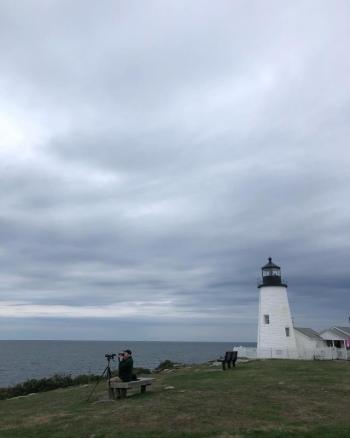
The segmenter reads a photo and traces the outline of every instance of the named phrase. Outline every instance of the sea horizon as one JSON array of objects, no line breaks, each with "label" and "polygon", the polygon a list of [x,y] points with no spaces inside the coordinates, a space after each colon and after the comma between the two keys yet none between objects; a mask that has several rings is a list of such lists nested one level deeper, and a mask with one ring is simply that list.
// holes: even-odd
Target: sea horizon
[{"label": "sea horizon", "polygon": [[[58,374],[75,376],[81,374],[100,374],[106,365],[105,353],[117,353],[128,347],[133,351],[135,367],[154,369],[161,361],[168,360],[187,364],[196,363],[203,363],[220,357],[227,351],[238,345],[256,347],[256,342],[233,341],[229,342],[221,341],[141,341],[89,340],[37,340],[0,340],[0,387],[10,386],[32,378],[38,379]],[[113,367],[117,368],[117,362],[113,362]]]}]

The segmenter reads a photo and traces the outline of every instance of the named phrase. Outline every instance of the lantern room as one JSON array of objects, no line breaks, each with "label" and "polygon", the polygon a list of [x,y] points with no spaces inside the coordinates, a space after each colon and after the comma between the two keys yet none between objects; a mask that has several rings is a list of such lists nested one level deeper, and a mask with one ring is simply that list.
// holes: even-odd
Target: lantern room
[{"label": "lantern room", "polygon": [[279,266],[272,262],[272,258],[270,257],[267,264],[265,264],[262,268],[262,283],[258,285],[260,286],[258,287],[269,286],[285,286],[287,285],[282,283],[281,273],[281,269]]}]

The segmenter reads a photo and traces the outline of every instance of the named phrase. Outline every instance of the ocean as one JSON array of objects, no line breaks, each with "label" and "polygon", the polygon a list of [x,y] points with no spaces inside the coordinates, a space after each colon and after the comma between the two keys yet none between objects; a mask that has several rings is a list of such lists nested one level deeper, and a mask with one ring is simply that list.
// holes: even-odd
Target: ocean
[{"label": "ocean", "polygon": [[[218,358],[227,351],[238,345],[255,347],[257,343],[247,342],[169,342],[147,341],[22,341],[0,341],[0,387],[5,387],[19,383],[31,378],[39,378],[48,377],[54,374],[69,374],[74,375],[89,373],[101,374],[106,365],[105,353],[117,353],[127,348],[133,350],[134,363],[135,367],[155,368],[161,361],[168,359],[174,361],[188,364],[193,363],[201,363]],[[112,362],[112,368],[117,367],[117,362]]]}]

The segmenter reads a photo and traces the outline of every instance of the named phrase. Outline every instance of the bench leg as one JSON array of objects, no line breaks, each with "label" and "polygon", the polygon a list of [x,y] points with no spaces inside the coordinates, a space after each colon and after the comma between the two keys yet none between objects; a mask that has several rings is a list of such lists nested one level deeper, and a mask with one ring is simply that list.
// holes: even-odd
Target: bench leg
[{"label": "bench leg", "polygon": [[110,382],[107,382],[107,384],[108,396],[110,400],[114,399],[114,392],[113,387],[112,389],[109,383]]},{"label": "bench leg", "polygon": [[120,390],[120,398],[126,398],[127,394],[127,389],[123,388],[121,389]]},{"label": "bench leg", "polygon": [[117,395],[117,399],[120,399],[121,397],[121,390],[118,388],[116,388]]},{"label": "bench leg", "polygon": [[147,386],[146,385],[142,385],[141,388],[141,393],[145,393],[146,391]]},{"label": "bench leg", "polygon": [[226,365],[224,361],[222,363],[222,368],[224,372],[226,369]]}]

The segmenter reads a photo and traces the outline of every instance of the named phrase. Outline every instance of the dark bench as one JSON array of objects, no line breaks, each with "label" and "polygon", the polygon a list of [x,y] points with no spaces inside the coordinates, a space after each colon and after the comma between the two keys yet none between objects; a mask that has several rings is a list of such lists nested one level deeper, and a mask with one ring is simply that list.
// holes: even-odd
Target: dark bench
[{"label": "dark bench", "polygon": [[123,382],[117,381],[112,378],[110,380],[109,393],[109,397],[114,400],[117,399],[126,398],[128,389],[140,388],[142,394],[145,392],[147,387],[152,385],[153,378],[139,378],[138,380],[127,382]]},{"label": "dark bench", "polygon": [[237,355],[238,355],[237,351],[227,351],[225,354],[224,358],[217,359],[219,360],[217,361],[222,362],[222,366],[223,370],[226,370],[226,363],[228,367],[228,368],[235,367],[235,364],[237,360]]}]

